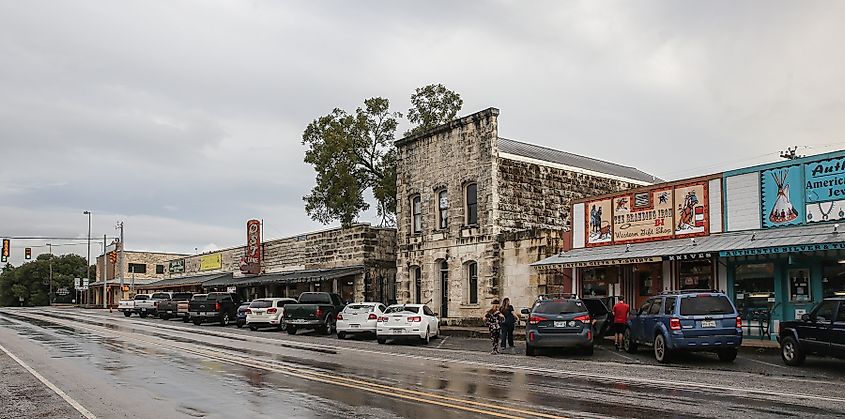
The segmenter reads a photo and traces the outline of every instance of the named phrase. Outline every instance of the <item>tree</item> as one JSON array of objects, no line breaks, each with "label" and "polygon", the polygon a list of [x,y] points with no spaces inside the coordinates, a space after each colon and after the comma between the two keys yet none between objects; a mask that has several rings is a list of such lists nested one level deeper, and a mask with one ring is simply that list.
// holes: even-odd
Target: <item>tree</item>
[{"label": "tree", "polygon": [[446,88],[441,84],[431,84],[417,89],[411,96],[411,107],[408,112],[408,119],[410,123],[414,125],[405,135],[421,132],[452,120],[462,108],[463,102],[459,94]]},{"label": "tree", "polygon": [[[337,107],[330,113],[311,122],[304,130],[302,144],[308,146],[304,160],[314,167],[316,174],[315,185],[307,196],[303,197],[306,211],[311,218],[324,224],[339,220],[342,226],[347,227],[357,220],[360,213],[369,209],[370,205],[364,198],[365,192],[369,190],[377,202],[377,213],[381,218],[381,225],[391,225],[395,224],[396,204],[396,151],[394,145],[395,133],[401,113],[390,111],[389,101],[384,98],[376,97],[368,99],[352,115]],[[455,117],[462,105],[461,96],[439,84],[418,88],[411,98],[412,107],[409,111],[409,122],[417,125],[409,132],[418,132],[448,121]]]},{"label": "tree", "polygon": [[[50,265],[52,261],[52,279],[54,292],[59,288],[73,288],[73,279],[85,277],[86,261],[82,256],[72,254],[57,256],[46,254],[42,254],[35,260],[17,267],[7,264],[0,274],[0,305],[7,306],[16,306],[20,305],[19,297],[24,299],[24,304],[30,306],[49,304],[50,272]],[[74,298],[72,291],[67,297],[53,295],[54,302],[69,302]]]}]

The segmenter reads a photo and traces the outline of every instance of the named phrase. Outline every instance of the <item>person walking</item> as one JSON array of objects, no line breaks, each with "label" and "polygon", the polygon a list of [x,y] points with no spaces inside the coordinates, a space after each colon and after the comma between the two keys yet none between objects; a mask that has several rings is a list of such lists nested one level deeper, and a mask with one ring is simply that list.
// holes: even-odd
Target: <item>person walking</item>
[{"label": "person walking", "polygon": [[502,301],[500,310],[503,316],[503,319],[501,327],[501,347],[503,351],[508,348],[508,344],[513,351],[514,347],[514,329],[519,319],[514,307],[510,304],[510,300],[506,297]]},{"label": "person walking", "polygon": [[501,322],[505,319],[499,309],[499,300],[495,298],[492,302],[491,307],[485,315],[485,323],[489,329],[492,346],[491,354],[499,354],[499,345],[501,326]]},{"label": "person walking", "polygon": [[612,307],[613,321],[613,331],[615,335],[615,342],[616,350],[619,351],[623,344],[624,334],[626,327],[627,319],[630,311],[630,307],[624,300],[624,296],[620,296],[618,302]]}]

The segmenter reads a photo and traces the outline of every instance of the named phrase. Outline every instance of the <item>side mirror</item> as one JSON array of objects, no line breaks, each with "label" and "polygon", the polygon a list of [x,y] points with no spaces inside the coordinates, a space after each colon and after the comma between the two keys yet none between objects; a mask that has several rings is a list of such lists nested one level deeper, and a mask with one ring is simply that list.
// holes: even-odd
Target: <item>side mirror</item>
[{"label": "side mirror", "polygon": [[802,314],[801,316],[801,320],[805,322],[807,322],[811,321],[811,317],[810,314]]},{"label": "side mirror", "polygon": [[530,315],[531,312],[530,309],[525,308],[520,311],[522,313],[520,314]]},{"label": "side mirror", "polygon": [[439,317],[439,313],[435,312],[433,314],[434,317]]}]

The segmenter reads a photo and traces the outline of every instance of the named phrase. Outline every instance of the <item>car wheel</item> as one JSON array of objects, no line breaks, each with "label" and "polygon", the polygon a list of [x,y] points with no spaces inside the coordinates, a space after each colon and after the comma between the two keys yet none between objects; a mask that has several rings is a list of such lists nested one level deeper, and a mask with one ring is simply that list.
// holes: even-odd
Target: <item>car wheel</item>
[{"label": "car wheel", "polygon": [[735,348],[730,348],[728,349],[724,349],[717,352],[718,358],[719,356],[720,361],[725,362],[732,362],[736,359],[738,350]]},{"label": "car wheel", "polygon": [[793,336],[787,336],[782,339],[781,348],[781,353],[783,361],[790,366],[798,366],[804,363],[805,359],[805,355],[797,341]]},{"label": "car wheel", "polygon": [[530,345],[526,344],[526,355],[529,356],[535,356],[536,354],[536,349]]},{"label": "car wheel", "polygon": [[230,318],[228,313],[224,313],[221,318],[220,323],[221,326],[228,326],[230,322]]},{"label": "car wheel", "polygon": [[257,331],[257,327],[253,326],[254,325],[250,325],[248,326],[250,330],[254,332]]},{"label": "car wheel", "polygon": [[236,323],[236,327],[240,329],[241,328],[245,325],[241,323]]},{"label": "car wheel", "polygon": [[337,332],[337,338],[343,340],[341,339],[345,339],[346,335],[344,332]]},{"label": "car wheel", "polygon": [[131,316],[131,312],[123,312],[123,313],[125,317],[129,317]]},{"label": "car wheel", "polygon": [[287,333],[290,335],[295,335],[297,330],[295,326],[288,326],[287,329]]},{"label": "car wheel", "polygon": [[163,320],[168,320],[170,318],[169,315],[165,314],[161,314],[160,317]]},{"label": "car wheel", "polygon": [[190,322],[191,319],[189,315],[187,315],[183,317],[183,322],[186,323]]},{"label": "car wheel", "polygon": [[623,346],[625,351],[631,354],[635,354],[637,351],[637,344],[632,335],[629,328],[625,330],[623,342]]},{"label": "car wheel", "polygon": [[141,318],[145,318],[147,317],[147,313],[141,312],[143,313],[139,313],[139,315]]},{"label": "car wheel", "polygon": [[384,338],[377,338],[377,342],[380,344],[384,344],[386,343],[386,339]]},{"label": "car wheel", "polygon": [[592,356],[594,353],[594,348],[591,344],[591,346],[583,348],[581,352],[585,355]]},{"label": "car wheel", "polygon": [[279,331],[284,331],[288,328],[287,327],[286,323],[281,323],[279,326]]},{"label": "car wheel", "polygon": [[669,362],[670,358],[670,351],[667,346],[664,336],[661,334],[656,334],[654,341],[654,349],[655,359],[660,363],[665,363]]},{"label": "car wheel", "polygon": [[202,322],[201,319],[194,319],[193,321],[194,325],[199,326],[200,326]]},{"label": "car wheel", "polygon": [[424,337],[421,339],[424,344],[428,345],[430,342],[431,337],[430,336],[430,329],[427,328]]}]

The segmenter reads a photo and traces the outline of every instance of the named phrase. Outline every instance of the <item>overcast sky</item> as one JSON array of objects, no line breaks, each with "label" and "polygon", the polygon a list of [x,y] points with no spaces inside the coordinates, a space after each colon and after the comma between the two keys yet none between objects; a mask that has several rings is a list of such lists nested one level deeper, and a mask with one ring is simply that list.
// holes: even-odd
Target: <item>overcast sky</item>
[{"label": "overcast sky", "polygon": [[[440,82],[463,95],[465,115],[492,106],[501,109],[499,135],[633,166],[669,180],[776,160],[778,150],[796,144],[804,155],[845,148],[845,48],[845,2],[709,1],[458,2],[274,1],[0,1],[0,236],[86,237],[87,219],[81,212],[93,210],[93,236],[115,235],[114,222],[125,221],[127,249],[191,252],[244,244],[247,219],[265,219],[265,238],[285,237],[322,227],[306,216],[301,198],[313,186],[313,170],[302,162],[301,132],[311,120],[338,107],[352,110],[370,96],[388,97],[395,111],[407,112],[409,94],[418,86]],[[21,263],[24,242],[14,242],[12,263]],[[85,246],[60,246],[53,251],[85,253]]]}]

